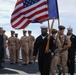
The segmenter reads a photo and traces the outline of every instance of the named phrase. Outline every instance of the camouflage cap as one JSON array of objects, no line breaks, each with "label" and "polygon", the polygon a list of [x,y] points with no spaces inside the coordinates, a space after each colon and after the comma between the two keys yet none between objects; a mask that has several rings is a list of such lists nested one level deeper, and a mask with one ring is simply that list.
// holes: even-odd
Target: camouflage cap
[{"label": "camouflage cap", "polygon": [[61,24],[58,28],[60,29],[58,30],[64,30],[66,28],[62,25]]},{"label": "camouflage cap", "polygon": [[58,32],[56,29],[52,29],[52,34],[54,34]]}]

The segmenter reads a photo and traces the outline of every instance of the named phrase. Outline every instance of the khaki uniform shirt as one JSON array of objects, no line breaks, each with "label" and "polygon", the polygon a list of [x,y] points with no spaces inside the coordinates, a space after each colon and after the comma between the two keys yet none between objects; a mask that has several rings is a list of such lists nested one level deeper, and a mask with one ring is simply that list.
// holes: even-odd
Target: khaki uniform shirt
[{"label": "khaki uniform shirt", "polygon": [[35,37],[31,35],[29,37],[28,35],[29,41],[29,49],[32,49],[34,45],[35,39]]},{"label": "khaki uniform shirt", "polygon": [[19,50],[20,48],[20,42],[19,38],[16,37],[16,49]]},{"label": "khaki uniform shirt", "polygon": [[16,38],[14,37],[9,37],[8,40],[8,46],[16,46]]},{"label": "khaki uniform shirt", "polygon": [[[63,47],[63,43],[65,48],[66,45],[71,45],[71,41],[70,40],[67,36],[67,35],[60,36],[60,34],[58,37],[60,41],[61,45],[61,47]],[[61,54],[67,54],[68,52],[68,48],[65,50],[61,51]],[[64,45],[64,41],[67,43],[65,44]],[[66,41],[64,40],[66,39]],[[65,36],[66,36],[66,37],[65,38]]]},{"label": "khaki uniform shirt", "polygon": [[20,40],[20,44],[22,49],[24,50],[28,50],[29,46],[29,40],[28,36],[22,36]]}]

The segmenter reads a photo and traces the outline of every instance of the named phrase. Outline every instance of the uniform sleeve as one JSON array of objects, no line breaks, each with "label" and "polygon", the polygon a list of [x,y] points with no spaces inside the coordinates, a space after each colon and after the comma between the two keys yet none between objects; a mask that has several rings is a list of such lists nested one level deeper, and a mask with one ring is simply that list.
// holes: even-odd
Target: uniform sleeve
[{"label": "uniform sleeve", "polygon": [[8,40],[8,36],[6,36],[6,40]]},{"label": "uniform sleeve", "polygon": [[33,44],[35,41],[35,37],[33,35]]},{"label": "uniform sleeve", "polygon": [[75,37],[75,51],[76,49],[76,35]]},{"label": "uniform sleeve", "polygon": [[8,47],[10,44],[9,38],[8,37]]},{"label": "uniform sleeve", "polygon": [[71,46],[71,42],[69,38],[66,36],[67,45]]},{"label": "uniform sleeve", "polygon": [[34,47],[33,56],[36,56],[38,52],[39,44],[38,43],[38,39],[36,39],[34,43]]},{"label": "uniform sleeve", "polygon": [[17,42],[17,38],[15,36],[15,45],[18,46]]},{"label": "uniform sleeve", "polygon": [[33,41],[35,41],[35,37],[33,35]]},{"label": "uniform sleeve", "polygon": [[21,36],[20,43],[20,47],[22,42],[22,38]]}]

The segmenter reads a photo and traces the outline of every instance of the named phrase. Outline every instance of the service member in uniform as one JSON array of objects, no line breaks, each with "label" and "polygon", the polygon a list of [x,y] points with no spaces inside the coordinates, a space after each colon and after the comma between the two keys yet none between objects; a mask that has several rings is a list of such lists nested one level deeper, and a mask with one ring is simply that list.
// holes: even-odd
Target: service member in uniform
[{"label": "service member in uniform", "polygon": [[68,37],[71,41],[71,46],[68,50],[68,60],[67,64],[68,68],[68,73],[70,73],[70,75],[74,75],[75,69],[75,54],[76,50],[75,52],[76,48],[76,36],[71,32],[73,31],[71,27],[70,27],[68,28],[67,29],[67,35]]},{"label": "service member in uniform", "polygon": [[33,50],[35,39],[35,38],[32,34],[31,36],[32,31],[29,30],[28,33],[29,37],[28,35],[29,41],[29,53],[28,51],[29,57],[29,63],[30,65],[33,61]]},{"label": "service member in uniform", "polygon": [[14,35],[15,33],[15,31],[11,31],[11,37],[8,38],[8,46],[10,57],[10,63],[12,64],[16,63],[16,39]]},{"label": "service member in uniform", "polygon": [[24,65],[27,65],[29,61],[28,62],[29,58],[28,52],[29,48],[29,39],[27,35],[26,34],[27,31],[25,30],[23,30],[23,35],[20,40],[21,49],[22,53],[22,61]]},{"label": "service member in uniform", "polygon": [[[68,49],[71,45],[71,41],[70,40],[64,33],[64,31],[65,27],[63,26],[59,26],[59,33],[58,37],[61,43],[62,50],[61,51],[59,54],[59,59],[60,63],[59,63],[62,69],[62,71],[63,75],[66,75],[66,69],[68,57]],[[59,74],[60,74],[60,73],[59,72]]]},{"label": "service member in uniform", "polygon": [[52,50],[52,56],[51,69],[51,75],[56,75],[56,71],[58,63],[59,59],[58,61],[59,57],[59,52],[62,50],[60,41],[57,37],[57,35],[56,35],[58,31],[55,29],[52,30],[52,35],[54,39],[54,41],[53,41],[57,48],[57,50],[56,48],[53,52]]},{"label": "service member in uniform", "polygon": [[19,34],[15,33],[16,41],[16,63],[20,62],[19,61],[19,57],[20,45],[20,41],[18,37],[18,35]]},{"label": "service member in uniform", "polygon": [[8,55],[6,53],[6,47],[7,47],[6,43],[8,40],[8,38],[6,34],[4,33],[7,31],[3,30],[4,42],[4,55],[2,59],[3,62],[5,62],[8,57]]},{"label": "service member in uniform", "polygon": [[2,59],[4,52],[4,42],[3,33],[3,29],[4,28],[0,27],[0,69],[4,68],[1,63],[2,63]]},{"label": "service member in uniform", "polygon": [[[42,75],[50,75],[50,71],[51,61],[52,57],[51,59],[51,51],[55,50],[57,48],[55,44],[54,43],[54,38],[53,37],[49,35],[48,36],[47,30],[48,32],[48,27],[46,26],[41,26],[41,35],[36,38],[34,45],[33,59],[35,62],[36,58],[38,52],[38,62],[39,70],[41,74]],[[48,39],[49,39],[49,46],[49,50],[46,50],[46,47]],[[49,38],[47,37],[49,36]]]}]

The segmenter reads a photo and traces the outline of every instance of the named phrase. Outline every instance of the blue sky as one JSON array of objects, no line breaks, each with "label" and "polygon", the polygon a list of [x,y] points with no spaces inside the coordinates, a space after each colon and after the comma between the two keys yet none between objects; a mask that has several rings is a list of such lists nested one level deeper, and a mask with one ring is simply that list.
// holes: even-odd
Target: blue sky
[{"label": "blue sky", "polygon": [[[66,35],[67,29],[71,24],[71,26],[73,29],[73,33],[76,34],[76,24],[75,26],[76,22],[76,0],[58,0],[59,13],[60,17],[60,24],[65,26],[66,28],[65,33]],[[13,30],[14,30],[11,26],[10,21],[11,17],[11,13],[13,12],[16,1],[17,0],[0,0],[0,27],[3,27],[4,30],[6,30],[6,33],[9,37],[10,35],[10,31]],[[30,25],[26,28],[24,29],[26,30],[32,30],[33,32],[32,33],[36,38],[40,33],[40,26],[43,25],[47,25],[47,22],[42,23],[44,24],[36,24],[38,23],[31,24],[33,23],[29,24]],[[19,34],[19,39],[22,35],[22,30],[15,30],[15,32]],[[57,21],[56,19],[54,26],[54,28],[58,29],[56,28],[58,28]],[[50,19],[50,23],[51,25],[51,21]]]}]

